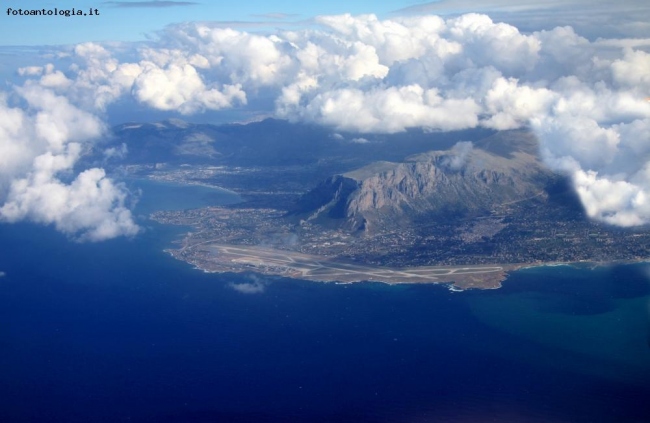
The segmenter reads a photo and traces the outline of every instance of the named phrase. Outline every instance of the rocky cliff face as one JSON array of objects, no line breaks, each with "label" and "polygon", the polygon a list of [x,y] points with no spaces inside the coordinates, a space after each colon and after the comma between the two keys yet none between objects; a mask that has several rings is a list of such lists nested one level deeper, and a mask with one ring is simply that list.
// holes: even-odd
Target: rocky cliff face
[{"label": "rocky cliff face", "polygon": [[410,157],[404,163],[377,162],[354,171],[332,177],[302,197],[293,213],[311,221],[315,220],[321,223],[342,225],[351,229],[371,230],[373,225],[398,225],[423,215],[452,216],[487,213],[497,205],[545,195],[544,189],[556,176],[544,168],[539,161],[529,135],[520,132],[519,137],[508,134],[496,139],[492,137],[474,145],[470,143],[459,143],[449,150],[429,152]]}]

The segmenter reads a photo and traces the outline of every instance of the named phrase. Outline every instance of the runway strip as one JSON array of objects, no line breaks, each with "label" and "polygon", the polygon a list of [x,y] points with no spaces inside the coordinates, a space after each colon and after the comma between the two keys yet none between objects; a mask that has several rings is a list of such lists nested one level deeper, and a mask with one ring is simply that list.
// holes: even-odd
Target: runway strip
[{"label": "runway strip", "polygon": [[475,275],[504,271],[502,266],[477,266],[439,267],[435,266],[404,268],[390,268],[374,266],[367,266],[294,252],[256,247],[209,244],[204,247],[217,254],[217,261],[226,264],[225,262],[247,264],[256,267],[279,267],[284,268],[288,271],[298,272],[306,279],[329,280],[373,280],[391,282],[399,281],[408,282],[414,281],[421,282],[433,282],[450,279],[444,276]]}]

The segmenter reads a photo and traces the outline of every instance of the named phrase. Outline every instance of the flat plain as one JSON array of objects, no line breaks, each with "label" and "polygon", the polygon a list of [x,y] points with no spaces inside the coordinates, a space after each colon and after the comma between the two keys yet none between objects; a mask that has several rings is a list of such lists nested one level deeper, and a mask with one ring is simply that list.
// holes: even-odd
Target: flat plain
[{"label": "flat plain", "polygon": [[193,264],[203,270],[210,272],[233,272],[237,273],[249,271],[314,281],[346,283],[364,281],[374,281],[392,284],[401,283],[453,283],[454,287],[459,289],[478,288],[486,289],[499,287],[507,272],[520,268],[522,264],[445,266],[425,266],[398,268],[360,264],[349,260],[311,255],[298,252],[258,246],[234,245],[211,243],[204,243],[179,250],[169,250],[174,255],[188,253],[187,248],[192,248]]}]

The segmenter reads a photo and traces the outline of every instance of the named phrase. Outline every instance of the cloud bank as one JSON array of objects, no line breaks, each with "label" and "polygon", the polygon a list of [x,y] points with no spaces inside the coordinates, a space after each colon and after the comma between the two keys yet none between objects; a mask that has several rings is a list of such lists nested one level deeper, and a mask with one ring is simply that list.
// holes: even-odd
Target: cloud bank
[{"label": "cloud bank", "polygon": [[85,170],[74,177],[73,168],[86,144],[103,133],[104,125],[97,117],[74,106],[65,98],[55,94],[47,88],[49,83],[47,77],[53,75],[55,79],[60,80],[57,73],[51,72],[41,79],[41,84],[26,84],[15,91],[26,104],[26,110],[10,106],[6,95],[0,95],[0,200],[0,222],[15,222],[24,220],[53,225],[60,231],[80,241],[99,241],[122,235],[135,235],[139,229],[133,221],[131,213],[125,206],[126,193],[124,189],[107,178],[103,170],[96,168]]},{"label": "cloud bank", "polygon": [[[90,238],[112,233],[133,233],[120,191],[99,170],[77,176],[84,179],[64,186],[72,199],[91,194],[103,199],[102,212],[79,228],[53,214],[37,212],[41,204],[51,205],[37,187],[45,183],[57,184],[56,175],[70,169],[84,140],[98,135],[101,124],[94,116],[124,97],[153,109],[189,115],[206,111],[243,107],[261,98],[271,98],[275,116],[289,120],[316,123],[338,130],[360,133],[397,133],[415,127],[443,131],[481,127],[503,130],[530,126],[539,137],[544,159],[551,168],[569,175],[590,217],[616,225],[627,226],[650,223],[650,103],[644,99],[650,94],[650,39],[585,39],[568,26],[526,33],[511,25],[497,22],[482,14],[468,14],[446,20],[437,16],[415,16],[381,20],[373,15],[316,17],[317,29],[257,34],[225,28],[205,22],[185,23],[165,28],[154,41],[132,46],[88,43],[77,45],[63,63],[20,69],[26,83],[15,91],[39,111],[31,114],[5,106],[0,113],[15,115],[2,129],[10,141],[2,146],[16,159],[6,160],[10,175],[23,174],[13,181],[2,212],[5,220],[29,219],[54,223],[63,231],[80,231]],[[39,89],[67,107],[66,116],[54,116],[55,111],[30,102],[30,91]],[[34,128],[49,126],[62,136],[38,135]],[[100,219],[107,218],[113,223],[99,231]],[[58,216],[72,216],[73,212],[60,206]],[[83,126],[60,123],[76,119]],[[34,160],[49,151],[47,158]]]}]

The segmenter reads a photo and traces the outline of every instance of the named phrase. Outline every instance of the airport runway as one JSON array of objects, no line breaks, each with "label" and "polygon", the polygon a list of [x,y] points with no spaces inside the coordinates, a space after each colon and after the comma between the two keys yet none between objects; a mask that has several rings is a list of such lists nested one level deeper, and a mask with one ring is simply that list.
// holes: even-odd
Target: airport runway
[{"label": "airport runway", "polygon": [[285,274],[300,274],[302,279],[325,281],[339,281],[343,282],[364,280],[388,282],[433,282],[448,281],[453,277],[479,275],[504,271],[503,266],[474,266],[442,267],[432,266],[405,268],[393,268],[361,265],[336,259],[331,259],[294,252],[253,246],[240,246],[209,244],[203,247],[216,254],[216,261],[223,264],[229,263],[253,266],[263,272],[265,268],[274,268],[274,273]]}]

